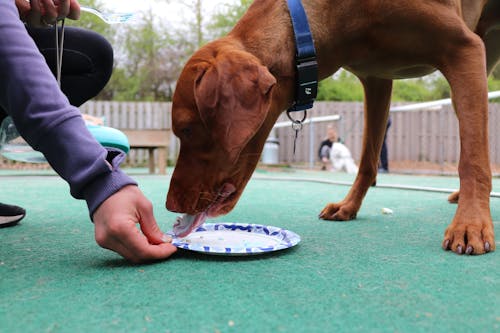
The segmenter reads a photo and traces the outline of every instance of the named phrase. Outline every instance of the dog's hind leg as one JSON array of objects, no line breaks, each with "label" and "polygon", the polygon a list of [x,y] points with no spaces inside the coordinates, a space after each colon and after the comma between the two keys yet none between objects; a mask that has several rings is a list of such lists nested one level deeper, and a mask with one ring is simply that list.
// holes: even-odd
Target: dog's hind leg
[{"label": "dog's hind leg", "polygon": [[485,44],[486,49],[487,63],[487,72],[489,76],[500,60],[500,26],[498,28],[487,33],[483,40]]},{"label": "dog's hind leg", "polygon": [[358,173],[355,181],[350,191],[342,201],[337,203],[329,203],[320,213],[319,218],[327,220],[332,220],[343,221],[350,220],[355,218],[368,189],[374,182],[376,177],[380,152],[386,128],[388,118],[392,88],[392,80],[373,78],[361,78],[365,93],[364,128],[362,153]]},{"label": "dog's hind leg", "polygon": [[450,84],[456,113],[459,121],[459,127],[461,146],[459,166],[460,188],[457,211],[452,222],[445,231],[442,247],[447,250],[449,249],[459,254],[481,254],[494,250],[495,246],[493,225],[490,212],[489,199],[491,188],[491,173],[489,159],[487,81],[486,56],[483,41],[472,33],[461,36],[460,40],[450,42],[458,47],[450,51],[439,68]]}]

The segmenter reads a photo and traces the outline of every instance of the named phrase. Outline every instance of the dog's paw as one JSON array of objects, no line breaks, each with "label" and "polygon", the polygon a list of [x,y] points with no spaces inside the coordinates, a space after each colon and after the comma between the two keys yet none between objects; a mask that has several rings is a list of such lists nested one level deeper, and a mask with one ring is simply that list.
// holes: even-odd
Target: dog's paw
[{"label": "dog's paw", "polygon": [[487,222],[459,222],[455,219],[448,227],[445,232],[442,248],[445,250],[450,250],[458,254],[479,255],[494,251],[495,247],[493,224],[491,220]]},{"label": "dog's paw", "polygon": [[355,219],[357,214],[357,210],[351,205],[342,202],[340,203],[333,203],[327,204],[321,212],[318,217],[321,219],[335,221],[346,221]]}]

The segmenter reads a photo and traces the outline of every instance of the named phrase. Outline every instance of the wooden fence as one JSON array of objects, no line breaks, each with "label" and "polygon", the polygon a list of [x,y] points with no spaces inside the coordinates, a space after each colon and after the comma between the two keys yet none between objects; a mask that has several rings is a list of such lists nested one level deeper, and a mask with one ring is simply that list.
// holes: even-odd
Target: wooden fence
[{"label": "wooden fence", "polygon": [[[90,115],[103,118],[106,126],[114,127],[121,130],[150,129],[171,129],[171,103],[159,102],[136,102],[90,101],[79,107],[82,112]],[[146,165],[148,161],[148,153],[147,149],[138,149],[129,151],[126,163],[133,166],[142,165]],[[176,140],[170,140],[175,143]],[[157,158],[156,153],[155,151],[155,158]]]},{"label": "wooden fence", "polygon": [[[391,161],[426,161],[436,163],[457,163],[459,156],[459,146],[458,122],[451,106],[444,106],[438,109],[391,113],[392,125],[389,130],[387,142]],[[171,129],[171,103],[127,102],[88,102],[80,108],[84,113],[105,118],[106,125],[120,129]],[[339,135],[350,149],[356,162],[360,158],[363,124],[363,104],[358,102],[316,102],[313,109],[308,111],[308,117],[314,117],[330,115],[340,115],[340,120],[332,123],[336,126]],[[274,131],[279,141],[279,161],[283,163],[310,163],[311,155],[316,163],[318,145],[323,140],[328,123],[323,122],[305,126],[299,134],[295,156],[293,152],[293,139],[295,132],[289,127],[279,128]],[[489,115],[490,123],[489,127],[491,162],[500,165],[500,138],[497,134],[500,130],[500,103],[489,103]],[[144,163],[147,157],[147,152],[139,151],[132,151],[127,161],[134,165]],[[169,159],[174,162],[178,148],[178,141],[172,138]],[[282,114],[279,121],[287,121],[286,115]],[[311,126],[314,131],[311,136]]]},{"label": "wooden fence", "polygon": [[[423,161],[435,163],[458,163],[460,148],[458,122],[454,112],[451,106],[443,106],[443,108],[403,112],[391,112],[392,124],[388,132],[387,141],[389,156],[391,161]],[[358,162],[361,154],[363,123],[363,103],[339,102],[317,102],[312,110],[308,112],[308,117],[317,117],[329,115],[340,115],[340,120],[333,122],[314,123],[312,136],[310,132],[311,126],[307,124],[299,134],[295,157],[293,153],[293,140],[295,133],[291,128],[284,127],[276,129],[276,135],[280,143],[279,158],[280,162],[295,163],[310,162],[310,147],[314,147],[314,161],[318,161],[317,152],[319,143],[324,139],[327,125],[332,124],[337,128],[338,135],[350,149],[354,159]],[[489,103],[489,123],[490,155],[492,163],[500,164],[500,138],[497,134],[500,130],[500,103]],[[278,121],[287,121],[287,117],[283,114]]]}]

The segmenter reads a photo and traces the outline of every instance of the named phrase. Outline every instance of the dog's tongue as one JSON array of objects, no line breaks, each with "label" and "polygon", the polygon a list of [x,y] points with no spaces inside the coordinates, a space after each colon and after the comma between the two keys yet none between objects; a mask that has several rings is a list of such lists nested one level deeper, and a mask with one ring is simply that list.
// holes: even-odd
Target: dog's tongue
[{"label": "dog's tongue", "polygon": [[173,232],[176,237],[184,237],[191,233],[196,228],[204,223],[208,215],[204,212],[195,215],[191,215],[185,214],[181,216],[177,217],[176,221],[173,226]]},{"label": "dog's tongue", "polygon": [[210,213],[212,208],[216,207],[225,199],[229,196],[236,190],[235,186],[229,183],[225,183],[221,188],[218,193],[217,197],[210,207],[204,212],[193,215],[185,214],[181,216],[177,217],[176,221],[173,226],[173,232],[176,237],[184,237],[191,233],[195,229],[203,224],[209,215],[212,216]]}]

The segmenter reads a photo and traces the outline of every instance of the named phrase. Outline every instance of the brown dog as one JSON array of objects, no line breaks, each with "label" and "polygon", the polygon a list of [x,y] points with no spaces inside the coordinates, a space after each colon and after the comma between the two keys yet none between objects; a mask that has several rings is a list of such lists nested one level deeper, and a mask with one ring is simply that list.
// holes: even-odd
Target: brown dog
[{"label": "brown dog", "polygon": [[[500,28],[500,1],[462,0],[395,1],[317,0],[303,0],[317,51],[320,80],[344,67],[359,77],[365,89],[365,122],[362,153],[358,175],[348,195],[341,202],[328,204],[319,215],[322,219],[346,221],[355,218],[366,192],[376,177],[378,160],[388,115],[393,80],[421,76],[439,69],[450,83],[460,128],[461,150],[459,169],[461,191],[456,215],[445,233],[443,247],[459,253],[480,254],[495,250],[493,226],[489,206],[491,175],[489,163],[487,121],[488,114],[487,93],[487,72],[492,70],[500,55]],[[172,178],[166,204],[168,210],[193,215],[197,221],[227,213],[234,207],[257,164],[266,139],[281,112],[291,106],[294,100],[295,68],[295,44],[286,0],[256,0],[228,36],[207,44],[194,54],[181,73],[174,96],[172,113],[173,131],[181,140],[180,154]]]}]

